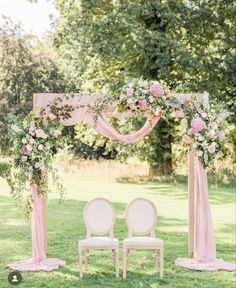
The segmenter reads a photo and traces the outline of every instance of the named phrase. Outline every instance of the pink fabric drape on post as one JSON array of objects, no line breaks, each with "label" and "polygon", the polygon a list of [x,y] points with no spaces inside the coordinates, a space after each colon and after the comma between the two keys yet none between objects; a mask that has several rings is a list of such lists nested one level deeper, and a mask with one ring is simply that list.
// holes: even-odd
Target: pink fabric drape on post
[{"label": "pink fabric drape on post", "polygon": [[193,210],[189,214],[189,223],[190,227],[189,232],[193,233],[189,235],[189,251],[193,253],[193,259],[187,258],[177,258],[175,264],[190,269],[199,270],[211,271],[220,270],[234,271],[236,267],[235,263],[226,262],[221,259],[216,259],[216,250],[214,234],[208,195],[208,186],[207,173],[198,157],[194,156],[194,151],[191,151],[189,157],[189,199],[190,203],[189,208]]},{"label": "pink fabric drape on post", "polygon": [[47,240],[46,235],[47,235],[46,228],[47,206],[47,198],[44,196],[39,196],[38,193],[36,184],[31,184],[31,194],[33,199],[32,208],[31,222],[32,242],[32,259],[20,261],[7,266],[12,269],[23,272],[28,271],[36,271],[41,270],[50,271],[55,270],[59,268],[59,266],[65,266],[65,261],[56,258],[52,258],[46,259]]},{"label": "pink fabric drape on post", "polygon": [[46,259],[45,246],[45,231],[43,219],[43,212],[45,213],[42,208],[42,197],[38,195],[37,187],[36,184],[32,184],[31,191],[33,200],[32,207],[32,214],[31,219],[32,223],[31,228],[32,226],[32,259],[34,263],[37,263],[45,260]]}]

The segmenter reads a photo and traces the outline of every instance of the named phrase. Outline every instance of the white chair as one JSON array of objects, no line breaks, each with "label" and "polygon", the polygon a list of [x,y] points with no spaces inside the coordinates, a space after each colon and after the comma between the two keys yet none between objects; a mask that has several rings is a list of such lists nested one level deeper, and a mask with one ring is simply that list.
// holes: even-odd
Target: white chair
[{"label": "white chair", "polygon": [[[150,200],[142,198],[137,198],[131,202],[128,206],[126,210],[126,214],[125,218],[128,229],[128,238],[123,240],[123,278],[126,278],[126,272],[128,268],[128,259],[130,255],[130,249],[153,249],[153,254],[155,267],[157,267],[159,259],[160,265],[160,277],[163,278],[163,266],[164,262],[163,258],[164,248],[164,241],[155,237],[155,228],[157,221],[157,211],[155,206]],[[160,250],[160,257],[157,256],[157,250]],[[133,238],[133,234],[140,235]],[[152,237],[143,237],[148,234]]]},{"label": "white chair", "polygon": [[[83,276],[83,272],[86,271],[88,260],[89,250],[106,250],[111,249],[113,254],[113,258],[116,272],[116,277],[119,277],[119,240],[115,239],[113,233],[113,229],[116,219],[115,210],[111,202],[106,199],[102,198],[97,198],[87,203],[84,209],[83,217],[87,230],[87,239],[85,239],[78,241],[79,258],[80,268],[80,273],[81,279]],[[92,235],[100,235],[96,236],[92,237]],[[103,236],[107,234],[109,236]]]}]

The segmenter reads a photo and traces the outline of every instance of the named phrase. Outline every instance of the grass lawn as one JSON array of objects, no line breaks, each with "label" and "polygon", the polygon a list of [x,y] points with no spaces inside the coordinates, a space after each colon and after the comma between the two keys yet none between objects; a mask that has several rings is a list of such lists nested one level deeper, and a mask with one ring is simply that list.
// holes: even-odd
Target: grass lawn
[{"label": "grass lawn", "polygon": [[[194,287],[231,288],[236,287],[235,273],[222,271],[216,272],[200,272],[188,270],[175,265],[175,258],[180,257],[188,257],[187,242],[187,185],[175,183],[153,183],[141,184],[119,183],[114,181],[102,180],[82,179],[75,175],[67,173],[64,178],[67,189],[66,199],[63,204],[58,205],[57,197],[53,192],[49,197],[48,244],[48,257],[57,257],[66,261],[65,267],[53,272],[22,273],[24,282],[18,287],[40,288],[38,287],[65,288],[78,287],[82,288],[109,287],[139,288],[172,287],[181,288]],[[117,213],[117,220],[115,228],[115,236],[121,240],[127,236],[127,230],[124,220],[124,213],[127,203],[136,197],[148,197],[156,204],[159,214],[157,230],[157,236],[165,241],[165,250],[164,279],[159,279],[159,271],[154,270],[150,251],[136,251],[132,255],[126,280],[116,279],[112,261],[111,252],[94,252],[90,258],[88,272],[82,280],[80,279],[77,252],[77,240],[85,237],[85,228],[83,224],[82,214],[83,208],[86,202],[96,197],[106,197],[114,203]],[[7,281],[7,276],[10,270],[6,268],[6,264],[31,257],[31,235],[29,222],[25,221],[9,196],[9,192],[5,182],[0,179],[0,205],[1,209],[0,228],[0,287],[12,287]],[[210,188],[210,197],[217,247],[217,256],[227,261],[235,261],[235,188]],[[120,274],[122,271],[122,257],[120,253]]]}]

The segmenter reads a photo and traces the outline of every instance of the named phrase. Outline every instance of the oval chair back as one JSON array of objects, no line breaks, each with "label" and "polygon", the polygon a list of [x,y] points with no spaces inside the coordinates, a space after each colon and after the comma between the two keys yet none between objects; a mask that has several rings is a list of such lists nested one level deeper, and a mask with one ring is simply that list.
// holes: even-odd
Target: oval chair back
[{"label": "oval chair back", "polygon": [[85,226],[86,224],[87,232],[87,238],[92,236],[92,234],[99,235],[103,235],[107,234],[111,237],[113,237],[113,230],[116,219],[115,211],[114,207],[110,201],[104,198],[96,198],[87,203],[87,204],[84,209],[83,215]]},{"label": "oval chair back", "polygon": [[150,233],[152,237],[155,237],[155,229],[157,221],[157,210],[155,206],[150,200],[143,198],[138,198],[131,201],[126,210],[126,215],[125,217],[126,223],[128,227],[128,236],[131,237],[133,233],[139,235],[146,235]]}]

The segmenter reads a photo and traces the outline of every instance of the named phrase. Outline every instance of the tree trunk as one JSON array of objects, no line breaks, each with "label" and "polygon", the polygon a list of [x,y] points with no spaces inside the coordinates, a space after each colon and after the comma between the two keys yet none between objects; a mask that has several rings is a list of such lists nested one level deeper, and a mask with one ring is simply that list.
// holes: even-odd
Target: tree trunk
[{"label": "tree trunk", "polygon": [[173,173],[172,160],[172,144],[174,139],[175,127],[173,122],[165,120],[166,119],[161,119],[154,129],[152,137],[150,138],[151,148],[151,152],[150,156],[148,160],[150,166],[149,171],[149,176],[169,176]]},{"label": "tree trunk", "polygon": [[162,160],[158,165],[152,166],[150,164],[149,171],[149,176],[170,176],[172,174],[173,170],[172,163],[172,159],[170,158],[171,159]]}]

